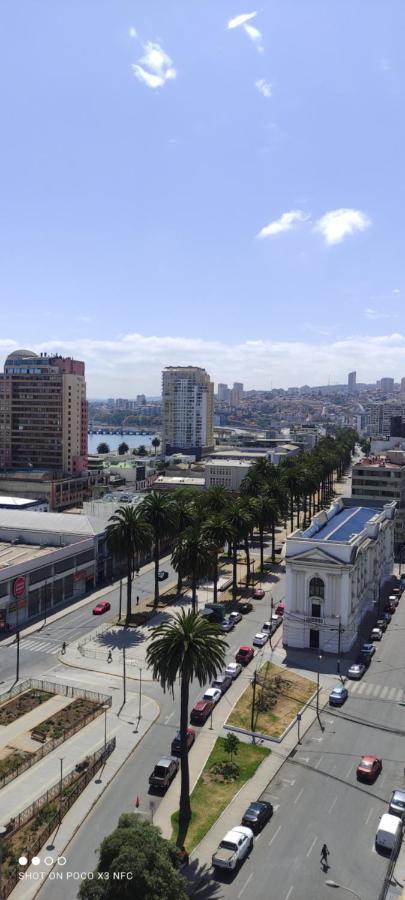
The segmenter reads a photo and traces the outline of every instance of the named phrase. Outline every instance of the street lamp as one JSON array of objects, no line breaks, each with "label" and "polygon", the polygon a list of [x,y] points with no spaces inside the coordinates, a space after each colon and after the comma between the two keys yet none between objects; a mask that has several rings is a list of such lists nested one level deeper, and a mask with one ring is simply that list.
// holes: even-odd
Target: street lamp
[{"label": "street lamp", "polygon": [[362,900],[361,896],[354,891],[348,887],[334,881],[334,880],[329,879],[325,881],[325,885],[328,886],[335,888],[339,888],[351,894],[359,900]]},{"label": "street lamp", "polygon": [[322,731],[324,731],[324,727],[321,722],[320,718],[319,709],[319,703],[320,681],[320,666],[322,658],[322,654],[319,654],[318,657],[317,683],[316,706],[316,713],[319,724]]},{"label": "street lamp", "polygon": [[62,818],[62,805],[63,783],[63,762],[64,758],[60,758],[60,779],[59,802],[59,824],[61,824]]},{"label": "street lamp", "polygon": [[3,838],[7,830],[6,826],[2,825],[0,825],[0,899],[2,896],[2,873],[3,853]]},{"label": "street lamp", "polygon": [[103,706],[104,714],[104,758],[106,758],[107,733],[107,712],[109,707],[106,705]]}]

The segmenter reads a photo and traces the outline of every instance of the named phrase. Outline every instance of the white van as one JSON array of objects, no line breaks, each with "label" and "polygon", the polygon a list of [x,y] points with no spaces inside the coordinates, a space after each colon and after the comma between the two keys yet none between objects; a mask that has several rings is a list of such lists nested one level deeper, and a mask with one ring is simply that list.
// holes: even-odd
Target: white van
[{"label": "white van", "polygon": [[375,839],[376,847],[381,849],[392,850],[398,841],[402,828],[402,824],[401,819],[394,815],[386,813],[381,816]]}]

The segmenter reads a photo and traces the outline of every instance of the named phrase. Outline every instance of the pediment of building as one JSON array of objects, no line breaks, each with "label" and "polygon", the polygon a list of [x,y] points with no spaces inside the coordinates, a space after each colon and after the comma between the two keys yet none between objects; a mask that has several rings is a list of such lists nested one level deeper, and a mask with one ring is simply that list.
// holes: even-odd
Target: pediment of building
[{"label": "pediment of building", "polygon": [[329,553],[319,548],[315,550],[309,549],[301,552],[286,556],[286,562],[294,562],[298,561],[309,565],[326,564],[330,567],[333,566],[340,567],[346,564],[342,561],[337,559]]}]

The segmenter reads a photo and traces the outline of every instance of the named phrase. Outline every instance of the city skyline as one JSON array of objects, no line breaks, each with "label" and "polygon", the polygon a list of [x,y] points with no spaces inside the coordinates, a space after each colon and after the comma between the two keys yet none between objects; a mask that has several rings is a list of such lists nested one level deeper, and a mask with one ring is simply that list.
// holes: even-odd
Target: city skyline
[{"label": "city skyline", "polygon": [[405,10],[399,0],[369,7],[366,22],[361,5],[330,0],[326,15],[318,0],[240,9],[231,1],[195,3],[191,16],[179,0],[166,7],[160,2],[100,4],[14,4],[6,0],[0,14],[0,68],[4,90],[3,118],[7,125],[0,153],[3,171],[0,271],[2,355],[26,345],[86,359],[90,395],[123,394],[129,380],[143,392],[157,394],[161,368],[174,363],[205,366],[215,381],[243,381],[247,388],[340,382],[355,368],[367,383],[375,374],[401,378],[405,351],[401,320],[405,284],[401,259],[404,234],[401,185],[404,181],[402,101],[405,65],[401,47]]}]

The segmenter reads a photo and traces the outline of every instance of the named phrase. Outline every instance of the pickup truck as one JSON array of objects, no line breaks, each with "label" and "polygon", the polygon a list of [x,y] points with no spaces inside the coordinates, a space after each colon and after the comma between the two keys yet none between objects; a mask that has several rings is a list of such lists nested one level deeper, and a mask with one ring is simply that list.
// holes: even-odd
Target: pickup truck
[{"label": "pickup truck", "polygon": [[212,865],[217,868],[227,869],[233,872],[239,866],[248,854],[253,846],[253,831],[249,828],[240,825],[235,827],[225,835],[224,839],[220,843],[218,848],[212,856]]},{"label": "pickup truck", "polygon": [[160,759],[158,763],[156,764],[152,773],[149,777],[149,783],[151,787],[163,790],[166,790],[169,786],[177,773],[180,764],[178,759],[173,756],[169,756]]}]

